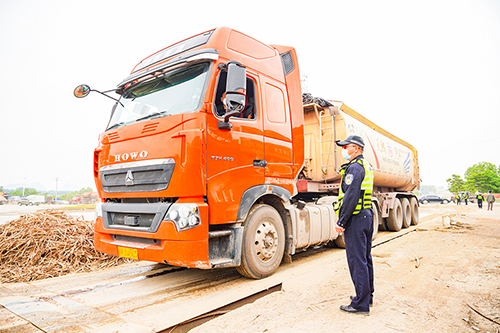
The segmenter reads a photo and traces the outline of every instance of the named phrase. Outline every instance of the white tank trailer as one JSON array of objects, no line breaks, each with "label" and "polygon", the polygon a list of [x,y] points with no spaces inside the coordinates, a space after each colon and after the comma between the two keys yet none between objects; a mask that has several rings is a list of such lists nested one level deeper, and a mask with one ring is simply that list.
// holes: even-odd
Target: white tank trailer
[{"label": "white tank trailer", "polygon": [[[411,192],[419,187],[420,181],[417,151],[413,146],[386,131],[341,102],[337,101],[329,101],[328,106],[321,106],[315,102],[304,105],[305,133],[305,165],[301,178],[297,182],[297,189],[299,193],[309,193],[326,194],[321,200],[323,205],[336,200],[340,183],[339,167],[347,161],[341,157],[341,148],[335,144],[335,140],[343,140],[350,135],[358,135],[362,137],[365,143],[364,156],[371,164],[374,170],[374,185],[372,202],[374,211],[374,225],[380,230],[387,230],[398,231],[413,224],[418,224],[419,218],[419,205],[416,196]],[[343,239],[336,242],[341,245]]]}]

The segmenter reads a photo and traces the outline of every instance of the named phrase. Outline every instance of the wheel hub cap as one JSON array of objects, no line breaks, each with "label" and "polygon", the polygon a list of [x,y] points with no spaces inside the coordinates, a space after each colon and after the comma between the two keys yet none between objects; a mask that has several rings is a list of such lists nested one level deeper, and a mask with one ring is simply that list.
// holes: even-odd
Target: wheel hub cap
[{"label": "wheel hub cap", "polygon": [[278,235],[276,230],[273,224],[268,222],[263,222],[256,231],[255,243],[254,244],[256,253],[259,259],[263,261],[267,261],[271,259],[275,254],[277,250],[278,246]]}]

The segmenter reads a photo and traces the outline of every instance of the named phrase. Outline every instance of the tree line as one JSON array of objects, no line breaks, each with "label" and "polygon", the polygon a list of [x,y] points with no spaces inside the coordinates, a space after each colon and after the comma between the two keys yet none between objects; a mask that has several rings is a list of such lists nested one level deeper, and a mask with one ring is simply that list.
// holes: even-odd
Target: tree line
[{"label": "tree line", "polygon": [[[3,186],[0,186],[0,192],[5,192],[7,194],[14,196],[23,196],[23,191],[25,196],[34,195],[38,195],[51,196],[55,197],[55,195],[50,195],[46,192],[41,192],[33,188],[26,188],[20,187],[14,190],[6,190],[4,191]],[[93,192],[93,190],[90,186],[79,190],[68,193],[60,194],[57,197],[62,200],[71,201],[72,197],[81,196],[86,192]]]},{"label": "tree line", "polygon": [[465,191],[474,192],[478,191],[482,193],[486,193],[492,191],[495,193],[500,193],[500,167],[488,162],[480,162],[468,168],[465,173],[463,178],[459,175],[454,174],[446,180],[448,185],[448,190],[453,193]]}]

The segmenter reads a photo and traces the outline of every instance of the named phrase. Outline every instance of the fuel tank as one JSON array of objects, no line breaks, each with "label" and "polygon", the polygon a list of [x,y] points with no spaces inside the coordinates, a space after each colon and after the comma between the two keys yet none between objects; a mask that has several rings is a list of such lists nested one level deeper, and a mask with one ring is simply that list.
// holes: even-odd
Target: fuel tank
[{"label": "fuel tank", "polygon": [[374,187],[383,188],[387,191],[411,191],[419,187],[420,181],[417,151],[413,146],[393,135],[375,124],[341,102],[337,101],[329,101],[332,106],[323,107],[314,103],[304,105],[305,135],[305,165],[304,174],[308,180],[320,182],[334,182],[340,179],[339,169],[341,165],[348,162],[341,156],[341,148],[335,144],[335,140],[343,140],[350,135],[358,135],[362,137],[365,143],[364,156],[371,164],[374,170]]}]

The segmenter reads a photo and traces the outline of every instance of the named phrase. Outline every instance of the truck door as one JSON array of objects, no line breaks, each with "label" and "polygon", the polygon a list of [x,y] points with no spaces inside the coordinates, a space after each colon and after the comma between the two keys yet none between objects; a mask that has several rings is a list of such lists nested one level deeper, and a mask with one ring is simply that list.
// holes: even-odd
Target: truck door
[{"label": "truck door", "polygon": [[289,109],[286,96],[286,87],[282,84],[274,82],[265,82],[263,92],[264,108],[263,113],[265,152],[265,159],[267,163],[265,170],[265,180],[267,184],[286,185],[292,184],[293,166],[291,127],[291,123]]},{"label": "truck door", "polygon": [[262,117],[259,106],[259,100],[256,95],[258,79],[250,73],[247,73],[246,109],[239,115],[229,118],[233,128],[229,130],[219,129],[218,122],[223,120],[225,112],[222,101],[226,85],[227,72],[221,70],[214,98],[214,110],[208,114],[207,135],[207,195],[209,204],[210,224],[226,223],[236,221],[238,211],[243,193],[250,188],[264,183],[264,172],[265,164]]}]

